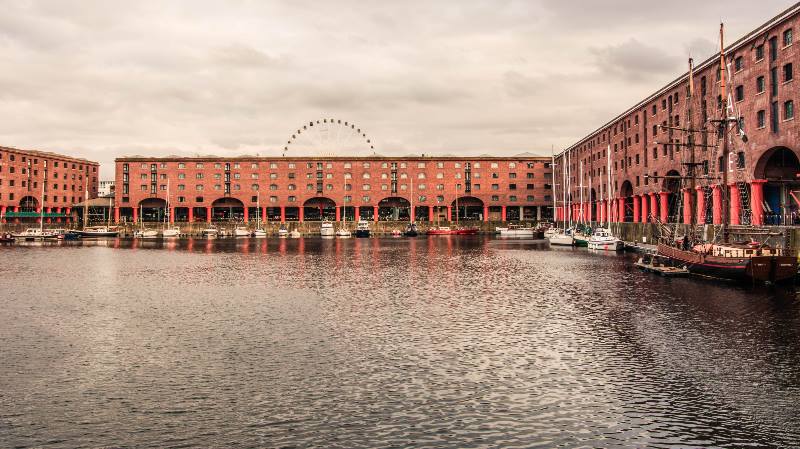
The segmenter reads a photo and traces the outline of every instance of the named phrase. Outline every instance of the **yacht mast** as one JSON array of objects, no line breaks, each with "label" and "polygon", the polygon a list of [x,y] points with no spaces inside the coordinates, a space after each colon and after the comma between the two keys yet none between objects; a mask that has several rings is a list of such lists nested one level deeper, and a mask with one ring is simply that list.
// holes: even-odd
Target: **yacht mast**
[{"label": "yacht mast", "polygon": [[40,208],[40,235],[44,234],[43,233],[44,215],[45,206],[44,208],[45,200],[45,196],[46,178],[43,178],[42,185],[41,203]]},{"label": "yacht mast", "polygon": [[[555,223],[557,217],[556,213],[557,209],[557,199],[556,184],[556,180],[553,175],[552,179],[553,195],[553,218]],[[554,148],[551,144],[551,168],[554,173],[556,167],[554,155]]]},{"label": "yacht mast", "polygon": [[725,191],[727,187],[729,158],[728,135],[729,128],[728,101],[726,87],[727,76],[726,63],[726,57],[724,43],[724,23],[720,23],[720,63],[722,110],[723,115],[721,124],[722,128],[722,184],[720,188],[722,199],[722,213],[721,215],[723,242],[728,243],[729,238],[728,221],[729,201],[728,196]]}]

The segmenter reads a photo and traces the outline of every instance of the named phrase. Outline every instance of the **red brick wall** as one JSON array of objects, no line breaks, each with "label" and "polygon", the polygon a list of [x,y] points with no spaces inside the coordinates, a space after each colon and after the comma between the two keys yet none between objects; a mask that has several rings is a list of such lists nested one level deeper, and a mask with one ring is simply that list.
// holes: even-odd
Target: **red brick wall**
[{"label": "red brick wall", "polygon": [[[231,159],[185,158],[121,158],[116,160],[116,206],[123,208],[137,208],[141,201],[148,198],[166,198],[168,180],[172,207],[209,207],[214,200],[228,196],[239,199],[248,207],[255,207],[255,197],[259,191],[262,207],[299,207],[310,198],[325,197],[342,206],[345,194],[353,197],[347,206],[376,206],[381,199],[392,197],[400,197],[411,200],[411,179],[413,179],[414,206],[437,205],[437,196],[442,196],[441,206],[449,205],[458,197],[472,196],[479,199],[487,206],[552,206],[550,183],[550,158],[425,158],[235,158]],[[472,193],[464,193],[466,163],[472,163]],[[230,196],[224,193],[225,163],[230,163],[231,188]],[[316,189],[317,163],[322,163],[323,192],[318,194]],[[391,193],[392,162],[397,164],[397,193]],[[151,174],[156,173],[156,194],[151,193]],[[345,191],[345,183],[352,184],[352,190]],[[129,190],[125,194],[125,173]],[[345,173],[352,174],[352,179],[345,180]],[[516,184],[517,190],[511,190],[509,184]],[[535,188],[528,190],[526,184],[533,184]],[[269,190],[272,184],[277,185],[277,190]],[[498,184],[498,190],[492,190],[492,184]],[[363,190],[363,185],[369,185],[371,190]],[[313,190],[306,190],[309,183],[313,185]],[[253,183],[259,186],[258,191],[252,188]],[[156,164],[155,173],[151,169],[151,164]],[[296,186],[295,190],[288,189],[291,184]],[[275,202],[270,202],[270,197],[277,197]],[[296,174],[294,179],[289,178],[290,173]],[[198,196],[204,197],[202,202],[197,201]],[[533,179],[528,179],[528,173],[533,174]],[[443,190],[438,190],[437,185],[443,185]],[[296,197],[294,201],[289,201],[290,196]]]},{"label": "red brick wall", "polygon": [[88,177],[89,198],[97,197],[99,169],[99,163],[71,157],[37,151],[28,151],[4,147],[0,147],[0,206],[7,210],[20,205],[20,200],[27,196],[35,198],[38,204],[42,197],[42,182],[47,179],[45,208],[53,208],[62,210],[84,200],[86,186],[84,177]]}]

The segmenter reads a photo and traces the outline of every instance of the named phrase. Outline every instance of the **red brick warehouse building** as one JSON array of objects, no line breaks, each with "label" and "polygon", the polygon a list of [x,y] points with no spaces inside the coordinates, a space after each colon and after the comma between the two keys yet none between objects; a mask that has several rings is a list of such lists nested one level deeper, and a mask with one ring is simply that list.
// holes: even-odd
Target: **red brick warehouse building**
[{"label": "red brick warehouse building", "polygon": [[137,157],[117,158],[116,165],[115,215],[119,221],[157,221],[163,220],[168,212],[171,221],[254,220],[260,215],[262,220],[280,221],[353,220],[434,220],[437,213],[440,220],[455,219],[457,212],[460,219],[493,221],[546,219],[552,217],[552,196],[550,157],[514,157],[328,157],[150,158]]},{"label": "red brick warehouse building", "polygon": [[72,205],[83,201],[87,190],[91,199],[97,196],[99,163],[91,161],[47,152],[27,150],[5,147],[0,147],[0,214],[4,222],[38,221],[43,211],[46,222],[59,222],[71,220],[71,211]]},{"label": "red brick warehouse building", "polygon": [[[568,148],[557,157],[555,171],[559,219],[582,217],[593,220],[620,222],[644,222],[655,216],[663,221],[690,223],[693,217],[700,223],[722,223],[724,196],[730,199],[729,216],[732,224],[788,224],[797,222],[799,195],[792,193],[800,188],[800,146],[795,108],[799,84],[794,79],[800,64],[800,52],[794,41],[799,26],[800,4],[796,4],[725,49],[725,70],[720,70],[720,56],[715,56],[696,66],[690,93],[688,72]],[[729,140],[730,160],[720,158],[721,143],[714,120],[722,117],[722,73],[727,78],[728,117],[736,117],[746,140],[737,135]],[[684,164],[689,162],[688,137],[695,136],[696,189],[682,187],[679,177],[686,174]],[[562,184],[567,185],[572,202],[571,211],[565,208]],[[729,185],[721,185],[722,175],[726,171]],[[579,200],[581,179],[584,187],[582,205]],[[688,133],[688,128],[705,131],[701,133]],[[565,166],[569,169],[566,182],[563,176]],[[739,134],[734,125],[732,134]],[[609,170],[612,174],[609,188]]]}]

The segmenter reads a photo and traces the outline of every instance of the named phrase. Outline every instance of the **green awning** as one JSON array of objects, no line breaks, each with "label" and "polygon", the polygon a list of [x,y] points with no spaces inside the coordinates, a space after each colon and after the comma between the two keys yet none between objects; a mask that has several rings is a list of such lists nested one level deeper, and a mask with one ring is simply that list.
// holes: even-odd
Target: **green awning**
[{"label": "green awning", "polygon": [[46,212],[43,214],[37,212],[29,211],[23,211],[21,212],[7,212],[2,216],[5,218],[39,218],[43,216],[45,218],[65,218],[69,216],[62,213]]}]

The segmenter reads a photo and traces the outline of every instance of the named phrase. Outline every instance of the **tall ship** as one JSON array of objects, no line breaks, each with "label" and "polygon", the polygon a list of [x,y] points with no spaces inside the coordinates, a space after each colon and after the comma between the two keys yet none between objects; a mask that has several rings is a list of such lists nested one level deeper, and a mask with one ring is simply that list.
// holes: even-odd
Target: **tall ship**
[{"label": "tall ship", "polygon": [[[720,217],[715,220],[713,238],[707,239],[701,229],[707,227],[705,213],[689,203],[685,211],[691,216],[690,223],[683,231],[683,236],[678,236],[678,226],[660,223],[660,237],[657,248],[658,254],[669,259],[676,265],[685,267],[690,273],[729,280],[776,283],[795,280],[798,264],[796,257],[769,243],[771,238],[783,235],[749,225],[749,217],[741,216],[735,221],[746,224],[731,229],[731,199],[726,188],[714,188],[713,193],[722,203],[721,211],[714,211]],[[679,182],[687,192],[697,191],[699,204],[709,204],[712,184],[726,186],[733,184],[745,187],[745,158],[739,158],[734,164],[730,156],[744,153],[736,148],[748,142],[740,112],[730,97],[726,87],[733,81],[727,65],[724,43],[724,25],[720,25],[720,78],[717,110],[715,114],[696,127],[693,114],[694,92],[694,62],[689,58],[689,81],[687,105],[687,123],[685,129],[678,126],[660,126],[664,130],[683,133],[683,146],[689,151],[682,151],[684,173],[678,176],[648,177],[666,182]],[[699,146],[711,150],[708,159],[714,163],[697,162],[694,149]],[[742,202],[747,201],[746,189],[742,188],[737,196],[733,201]],[[732,242],[732,234],[749,238]],[[739,204],[734,210],[741,211],[746,209]],[[764,238],[761,242],[755,240],[752,236]],[[702,138],[702,143],[695,142],[698,136]]]}]

